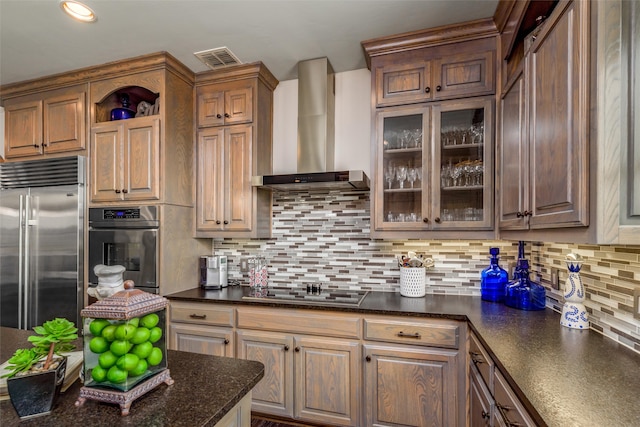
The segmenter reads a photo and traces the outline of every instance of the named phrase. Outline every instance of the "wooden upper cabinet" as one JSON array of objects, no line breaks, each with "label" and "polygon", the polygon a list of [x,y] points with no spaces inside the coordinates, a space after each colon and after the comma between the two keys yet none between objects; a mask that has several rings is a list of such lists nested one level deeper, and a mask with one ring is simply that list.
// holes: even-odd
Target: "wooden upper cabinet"
[{"label": "wooden upper cabinet", "polygon": [[86,148],[86,85],[68,89],[51,91],[9,99],[5,103],[5,155],[7,159],[20,159],[49,154],[79,152]]},{"label": "wooden upper cabinet", "polygon": [[394,106],[491,94],[495,93],[495,37],[482,39],[399,52],[371,58],[371,65],[373,83],[372,88],[375,94],[375,107]]},{"label": "wooden upper cabinet", "polygon": [[233,88],[233,86],[227,89],[223,86],[217,86],[201,87],[197,89],[197,121],[198,127],[221,126],[226,125],[252,122],[253,118],[253,87],[244,85],[244,87]]}]

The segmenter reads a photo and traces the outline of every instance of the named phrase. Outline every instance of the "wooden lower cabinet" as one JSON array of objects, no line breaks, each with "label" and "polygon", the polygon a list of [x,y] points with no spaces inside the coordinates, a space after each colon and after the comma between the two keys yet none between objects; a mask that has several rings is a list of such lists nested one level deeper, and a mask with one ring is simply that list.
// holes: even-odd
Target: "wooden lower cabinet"
[{"label": "wooden lower cabinet", "polygon": [[188,303],[176,301],[172,301],[170,306],[169,349],[220,356],[235,357],[235,336],[233,327],[235,322],[235,310],[231,307],[202,303]]},{"label": "wooden lower cabinet", "polygon": [[297,420],[348,426],[357,426],[359,418],[359,343],[341,339],[302,336],[273,332],[238,330],[238,358],[260,361],[265,365],[265,376],[253,390],[253,411],[293,418]]},{"label": "wooden lower cabinet", "polygon": [[458,374],[457,361],[458,352],[454,350],[432,349],[387,345],[368,345],[364,346],[365,361],[364,374],[365,426],[450,426],[465,425],[464,420],[458,420],[458,405],[462,397],[457,395]]}]

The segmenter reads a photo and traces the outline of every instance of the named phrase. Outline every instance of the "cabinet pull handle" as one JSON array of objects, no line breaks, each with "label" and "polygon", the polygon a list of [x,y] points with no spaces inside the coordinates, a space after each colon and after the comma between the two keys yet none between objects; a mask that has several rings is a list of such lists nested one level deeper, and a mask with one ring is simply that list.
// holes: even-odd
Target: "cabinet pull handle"
[{"label": "cabinet pull handle", "polygon": [[525,210],[523,214],[525,216],[532,216],[532,211],[529,211]]},{"label": "cabinet pull handle", "polygon": [[221,224],[221,221],[217,220],[216,223],[217,225]]},{"label": "cabinet pull handle", "polygon": [[517,212],[516,215],[517,218],[521,218],[525,216],[522,212]]},{"label": "cabinet pull handle", "polygon": [[122,189],[122,193],[126,193],[124,194],[128,193],[128,190],[127,189]]},{"label": "cabinet pull handle", "polygon": [[286,352],[289,351],[290,348],[289,345],[285,345],[284,347],[284,351]]},{"label": "cabinet pull handle", "polygon": [[226,225],[230,223],[226,220],[225,220],[222,222]]},{"label": "cabinet pull handle", "polygon": [[500,414],[508,427],[519,427],[522,425],[516,422],[511,422],[508,418],[505,412],[509,411],[511,408],[507,406],[505,406],[497,402],[496,403],[496,408],[499,410]]},{"label": "cabinet pull handle", "polygon": [[429,223],[429,219],[425,217],[424,219],[423,217],[423,222],[425,223]]},{"label": "cabinet pull handle", "polygon": [[116,189],[115,192],[115,193],[120,194],[121,192],[121,190],[120,189]]},{"label": "cabinet pull handle", "polygon": [[436,91],[439,91],[437,92],[441,91],[442,88],[439,84],[436,88]]},{"label": "cabinet pull handle", "polygon": [[190,314],[190,318],[197,319],[206,319],[206,314],[200,315],[193,313],[195,314]]},{"label": "cabinet pull handle", "polygon": [[371,356],[369,355],[368,354],[365,358],[366,362],[371,362]]},{"label": "cabinet pull handle", "polygon": [[216,116],[218,119],[222,118],[222,115],[221,114],[217,114]]},{"label": "cabinet pull handle", "polygon": [[294,349],[295,352],[300,352],[300,347],[298,346],[297,345]]},{"label": "cabinet pull handle", "polygon": [[441,224],[441,219],[440,217],[436,217],[434,221],[439,224],[440,222]]},{"label": "cabinet pull handle", "polygon": [[224,114],[225,118],[230,118],[230,117],[229,113],[226,113]]},{"label": "cabinet pull handle", "polygon": [[483,410],[482,413],[482,418],[484,419],[488,419],[490,416],[491,415],[487,412]]},{"label": "cabinet pull handle", "polygon": [[430,93],[430,89],[431,91],[430,87],[426,87],[425,89],[425,93]]},{"label": "cabinet pull handle", "polygon": [[230,340],[229,342],[229,339],[225,338],[224,340],[224,344],[226,345],[229,344]]},{"label": "cabinet pull handle", "polygon": [[399,337],[406,338],[411,338],[420,339],[421,337],[421,335],[417,332],[416,332],[412,334],[405,333],[402,331],[401,331],[397,333],[398,338]]},{"label": "cabinet pull handle", "polygon": [[469,352],[471,356],[471,359],[474,364],[478,364],[485,363],[480,353],[473,352]]}]

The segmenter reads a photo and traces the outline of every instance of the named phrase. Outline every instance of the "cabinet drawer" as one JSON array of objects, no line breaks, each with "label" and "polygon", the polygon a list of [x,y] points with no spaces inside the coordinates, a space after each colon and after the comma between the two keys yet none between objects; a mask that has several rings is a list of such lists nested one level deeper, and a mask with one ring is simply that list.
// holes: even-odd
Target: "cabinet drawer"
[{"label": "cabinet drawer", "polygon": [[492,359],[474,334],[470,332],[469,354],[471,363],[476,366],[485,384],[490,391],[493,391],[493,381],[494,363]]},{"label": "cabinet drawer", "polygon": [[170,306],[170,318],[172,322],[196,323],[206,325],[234,326],[234,308],[230,307],[213,304],[199,303],[190,303],[171,301]]},{"label": "cabinet drawer", "polygon": [[307,310],[266,309],[244,308],[238,308],[238,328],[277,331],[292,333],[299,333],[344,338],[352,338],[359,339],[361,335],[361,320],[359,316],[330,312],[315,312]]},{"label": "cabinet drawer", "polygon": [[507,383],[504,377],[496,370],[494,374],[494,393],[496,409],[496,417],[502,417],[505,425],[532,426],[536,426],[509,385]]},{"label": "cabinet drawer", "polygon": [[406,344],[450,348],[458,349],[459,345],[460,325],[454,322],[431,320],[424,322],[401,321],[380,319],[365,319],[364,324],[364,338],[368,340],[372,340]]}]

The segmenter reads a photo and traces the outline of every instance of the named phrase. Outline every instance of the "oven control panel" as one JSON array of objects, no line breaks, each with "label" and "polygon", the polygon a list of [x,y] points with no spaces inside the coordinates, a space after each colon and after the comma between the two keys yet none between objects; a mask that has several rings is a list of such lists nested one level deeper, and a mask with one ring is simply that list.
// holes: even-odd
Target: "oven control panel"
[{"label": "oven control panel", "polygon": [[140,209],[134,208],[130,209],[103,209],[103,219],[113,220],[118,219],[140,219]]}]

